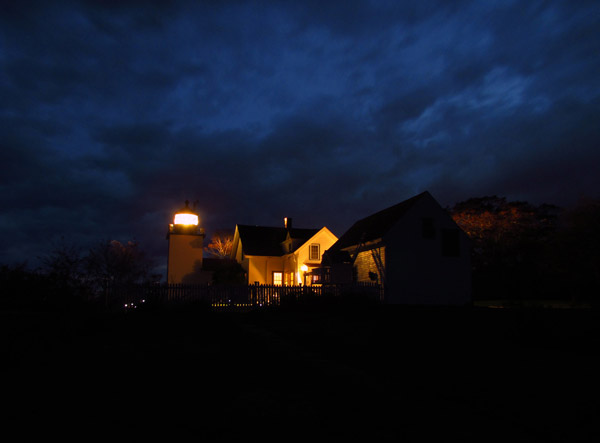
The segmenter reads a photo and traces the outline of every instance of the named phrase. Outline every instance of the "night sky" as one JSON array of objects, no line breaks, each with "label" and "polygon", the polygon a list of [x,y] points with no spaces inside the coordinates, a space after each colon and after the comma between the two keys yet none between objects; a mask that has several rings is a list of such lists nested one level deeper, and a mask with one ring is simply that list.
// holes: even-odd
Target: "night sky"
[{"label": "night sky", "polygon": [[497,195],[510,199],[569,206],[582,197],[600,197],[600,1],[503,1],[439,2],[422,0],[379,2],[159,2],[141,1],[55,2],[1,1],[0,11],[0,228],[0,263],[31,263],[62,237],[81,246],[104,239],[135,240],[166,266],[166,230],[174,211],[197,199],[208,238],[216,229],[234,229],[235,224],[282,225],[286,215],[299,227],[329,227],[338,237],[356,220],[428,189],[443,207],[476,196]]}]

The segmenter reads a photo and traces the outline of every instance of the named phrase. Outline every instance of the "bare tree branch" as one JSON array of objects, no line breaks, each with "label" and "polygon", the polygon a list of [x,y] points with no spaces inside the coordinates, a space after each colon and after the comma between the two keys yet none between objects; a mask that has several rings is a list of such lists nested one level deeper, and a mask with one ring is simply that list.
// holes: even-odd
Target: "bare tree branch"
[{"label": "bare tree branch", "polygon": [[233,243],[233,236],[228,233],[224,233],[218,232],[213,235],[209,244],[205,247],[205,251],[215,257],[220,258],[229,258],[232,249]]}]

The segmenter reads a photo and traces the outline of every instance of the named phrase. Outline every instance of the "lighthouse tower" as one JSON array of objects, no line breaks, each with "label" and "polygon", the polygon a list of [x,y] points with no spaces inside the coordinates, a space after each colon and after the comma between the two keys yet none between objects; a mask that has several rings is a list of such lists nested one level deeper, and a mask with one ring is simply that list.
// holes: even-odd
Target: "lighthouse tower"
[{"label": "lighthouse tower", "polygon": [[199,217],[197,213],[189,207],[189,201],[185,201],[185,207],[174,214],[173,223],[169,225],[169,230],[167,236],[169,244],[167,271],[167,283],[202,283],[204,279],[202,269],[204,230],[199,224]]}]

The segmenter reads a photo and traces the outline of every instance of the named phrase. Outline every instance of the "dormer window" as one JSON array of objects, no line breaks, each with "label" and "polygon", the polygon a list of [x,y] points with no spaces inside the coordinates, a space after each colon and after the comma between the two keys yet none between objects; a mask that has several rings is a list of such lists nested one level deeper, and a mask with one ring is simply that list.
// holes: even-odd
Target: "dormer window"
[{"label": "dormer window", "polygon": [[309,260],[320,260],[320,245],[318,244],[311,244],[309,250]]}]

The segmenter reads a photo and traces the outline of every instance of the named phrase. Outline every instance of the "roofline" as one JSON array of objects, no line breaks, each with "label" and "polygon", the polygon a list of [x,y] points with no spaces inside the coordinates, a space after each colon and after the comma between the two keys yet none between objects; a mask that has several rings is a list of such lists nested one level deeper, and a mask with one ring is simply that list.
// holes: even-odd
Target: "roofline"
[{"label": "roofline", "polygon": [[417,200],[426,195],[428,195],[433,198],[433,196],[428,192],[430,191],[424,191],[414,196],[395,204],[380,210],[374,213],[372,213],[356,221],[352,226],[354,226],[354,224],[358,223],[368,218],[373,217],[393,208],[396,206],[403,204],[410,200],[416,201]]},{"label": "roofline", "polygon": [[[234,241],[230,257],[231,257],[235,260],[238,250],[238,245],[241,245],[242,253],[244,257],[283,257],[291,253],[289,252],[283,252],[279,255],[269,255],[249,254],[245,252],[243,243],[239,228],[245,228],[274,229],[279,231],[283,230],[287,230],[286,241],[291,231],[315,231],[313,235],[306,240],[291,252],[293,254],[305,245],[324,229],[337,240],[338,239],[325,225],[321,228],[296,228],[286,229],[285,227],[277,226],[266,226],[242,224],[236,224],[233,241]],[[292,239],[300,239],[303,237],[292,237]]]},{"label": "roofline", "polygon": [[[345,250],[354,246],[359,243],[354,242],[344,246],[340,246],[339,244],[349,232],[353,231],[358,225],[372,218],[381,217],[382,213],[389,211],[400,205],[405,205],[410,202],[408,207],[405,212],[412,209],[413,205],[422,198],[426,196],[435,201],[435,198],[426,190],[414,196],[371,214],[357,220],[339,237],[337,242],[333,244],[331,250]],[[382,240],[388,232],[386,232],[376,239],[367,240],[369,243]],[[406,213],[402,213],[396,220],[396,224]],[[344,241],[348,243],[348,240]],[[360,243],[363,240],[359,240]]]},{"label": "roofline", "polygon": [[[315,237],[324,230],[325,230],[330,234],[336,239],[337,242],[338,238],[335,234],[334,234],[325,226],[322,227],[322,228],[318,230],[315,234],[304,242],[300,247],[308,243]],[[297,249],[299,249],[298,247]]]},{"label": "roofline", "polygon": [[[236,224],[236,230],[238,226],[239,227],[261,228],[284,229],[288,229],[283,226],[272,226],[262,225],[242,224]],[[291,230],[319,230],[323,228],[310,228],[292,227]]]},{"label": "roofline", "polygon": [[[380,237],[373,240],[370,240],[361,244],[365,251],[367,249],[372,249],[376,247],[380,247],[383,243],[384,237]],[[353,252],[353,250],[356,250],[357,244],[354,244],[347,246],[337,249],[340,251]]]}]

